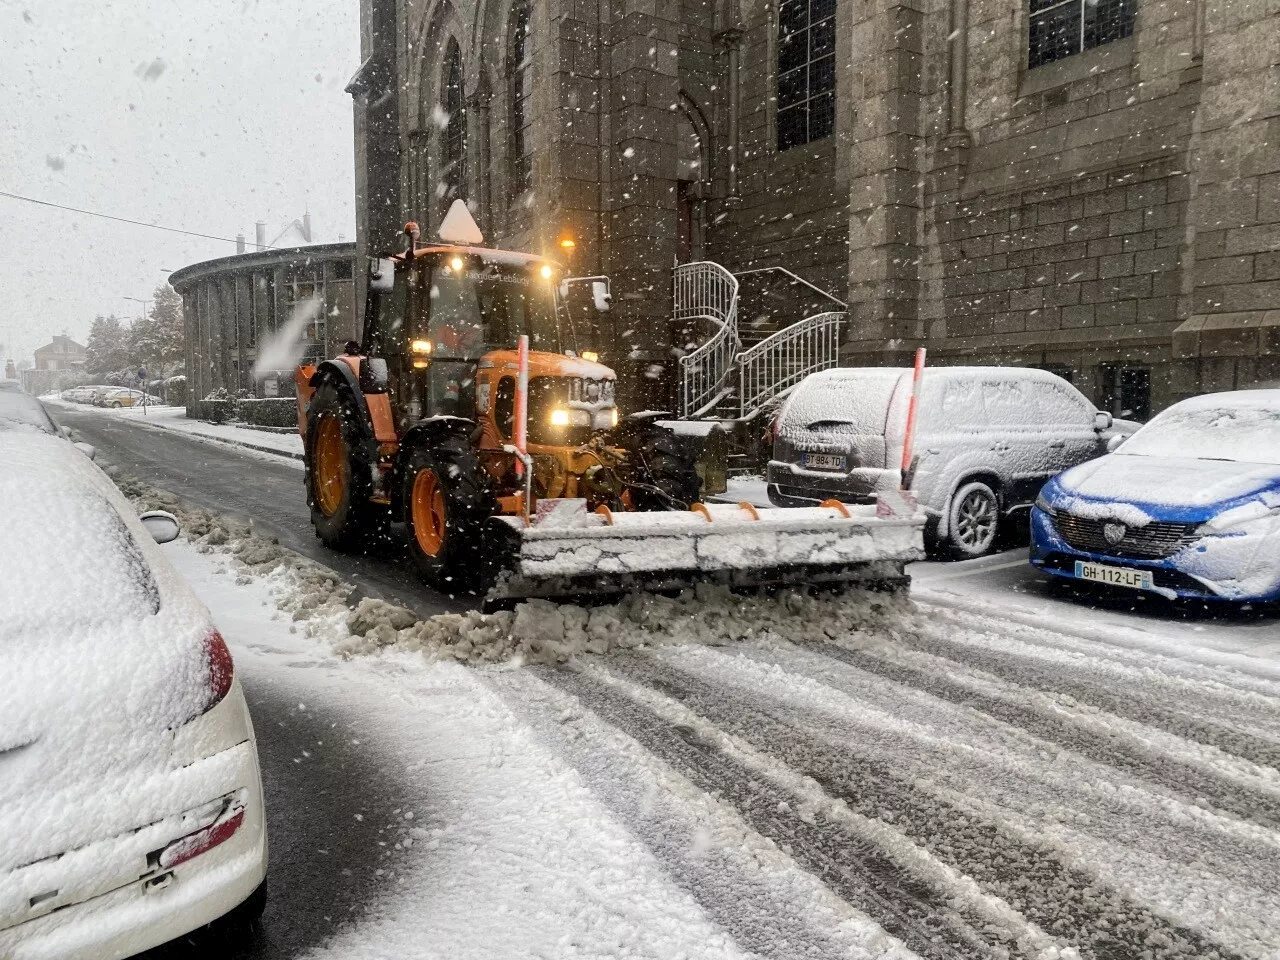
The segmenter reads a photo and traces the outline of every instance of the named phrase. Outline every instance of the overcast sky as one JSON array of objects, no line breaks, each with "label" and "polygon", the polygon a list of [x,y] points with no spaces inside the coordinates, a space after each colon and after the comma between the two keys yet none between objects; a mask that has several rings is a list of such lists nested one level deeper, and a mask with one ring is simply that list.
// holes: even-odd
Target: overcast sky
[{"label": "overcast sky", "polygon": [[[255,220],[267,221],[268,241],[309,208],[316,242],[354,239],[352,109],[344,87],[359,65],[358,0],[0,0],[0,191],[225,238],[244,232],[252,244]],[[124,297],[148,298],[167,270],[234,252],[234,243],[198,239],[37,206],[0,196],[0,357],[29,358],[33,349],[63,331],[83,343],[95,313],[135,316],[142,307]]]}]

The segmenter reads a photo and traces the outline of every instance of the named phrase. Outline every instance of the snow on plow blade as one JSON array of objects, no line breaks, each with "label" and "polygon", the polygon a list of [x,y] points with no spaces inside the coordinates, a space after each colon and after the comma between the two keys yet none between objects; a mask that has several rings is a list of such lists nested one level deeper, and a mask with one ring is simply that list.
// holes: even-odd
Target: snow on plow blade
[{"label": "snow on plow blade", "polygon": [[703,581],[735,587],[853,582],[895,587],[905,585],[904,563],[923,557],[923,516],[877,516],[876,506],[825,505],[811,508],[759,510],[750,505],[699,504],[687,512],[588,513],[568,506],[582,501],[562,501],[566,506],[527,526],[517,517],[493,518],[509,541],[507,567],[488,597],[491,605],[514,599],[625,593],[634,590],[677,590]]}]

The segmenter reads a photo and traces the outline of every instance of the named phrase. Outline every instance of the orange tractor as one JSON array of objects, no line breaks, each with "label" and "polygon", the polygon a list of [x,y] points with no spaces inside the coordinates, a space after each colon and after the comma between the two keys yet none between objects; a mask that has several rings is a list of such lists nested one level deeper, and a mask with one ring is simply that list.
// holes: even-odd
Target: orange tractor
[{"label": "orange tractor", "polygon": [[[841,504],[789,511],[757,511],[749,505],[705,505],[699,502],[701,483],[687,445],[653,415],[621,417],[615,402],[616,374],[596,361],[585,330],[576,329],[562,296],[568,284],[558,265],[536,256],[480,247],[481,237],[464,205],[457,201],[440,229],[445,243],[419,246],[413,224],[407,252],[371,261],[363,340],[340,357],[296,371],[300,431],[304,439],[306,489],[316,535],[335,550],[359,549],[403,520],[415,562],[425,579],[449,590],[488,586],[490,603],[534,596],[612,594],[638,588],[675,589],[706,578],[734,585],[897,576],[914,543],[909,531],[899,535],[894,559],[884,552],[887,522],[880,522],[877,549],[866,519]],[[597,302],[607,309],[607,281],[593,277]]]}]

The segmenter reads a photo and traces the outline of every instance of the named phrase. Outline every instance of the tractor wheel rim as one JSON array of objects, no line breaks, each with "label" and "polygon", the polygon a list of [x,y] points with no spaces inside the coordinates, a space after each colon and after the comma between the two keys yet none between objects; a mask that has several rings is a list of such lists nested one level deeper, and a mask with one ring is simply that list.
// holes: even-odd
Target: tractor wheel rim
[{"label": "tractor wheel rim", "polygon": [[979,493],[974,492],[969,494],[962,502],[958,514],[958,537],[964,545],[971,548],[983,546],[990,540],[994,527],[994,512],[988,498]]},{"label": "tractor wheel rim", "polygon": [[322,512],[331,518],[339,510],[345,491],[345,479],[344,466],[345,454],[341,424],[337,416],[327,413],[321,416],[317,431],[316,446],[315,492]]},{"label": "tractor wheel rim", "polygon": [[446,518],[444,494],[439,479],[433,470],[423,469],[415,478],[412,493],[412,516],[415,537],[418,545],[427,556],[436,557],[441,553],[446,539]]}]

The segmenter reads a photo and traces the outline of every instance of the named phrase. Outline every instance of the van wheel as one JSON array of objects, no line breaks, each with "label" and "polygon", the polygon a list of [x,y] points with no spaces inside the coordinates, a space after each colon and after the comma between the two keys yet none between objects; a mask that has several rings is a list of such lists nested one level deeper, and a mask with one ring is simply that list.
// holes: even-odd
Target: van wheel
[{"label": "van wheel", "polygon": [[990,553],[997,539],[1000,515],[999,501],[994,491],[987,484],[975,481],[962,485],[952,497],[948,521],[948,543],[952,554],[959,559],[973,559]]}]

